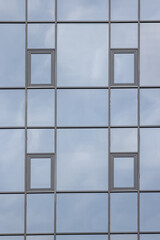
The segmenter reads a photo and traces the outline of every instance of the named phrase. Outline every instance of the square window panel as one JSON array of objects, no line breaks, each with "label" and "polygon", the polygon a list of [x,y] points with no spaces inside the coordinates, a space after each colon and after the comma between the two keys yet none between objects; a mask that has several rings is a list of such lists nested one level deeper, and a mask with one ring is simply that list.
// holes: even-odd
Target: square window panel
[{"label": "square window panel", "polygon": [[54,134],[55,134],[54,129],[28,129],[27,133],[28,137],[27,139],[28,141],[27,148],[27,152],[30,153],[53,153],[54,151],[54,144],[55,146],[54,137],[55,137]]},{"label": "square window panel", "polygon": [[125,20],[138,20],[138,0],[111,0],[111,20],[116,20],[120,21]]},{"label": "square window panel", "polygon": [[140,6],[141,12],[140,17],[141,15],[141,20],[160,20],[160,1],[158,0],[142,0],[140,1],[141,5]]},{"label": "square window panel", "polygon": [[[25,85],[25,24],[0,24],[0,31],[1,35],[0,40],[0,72],[0,87],[24,87]],[[10,7],[14,1],[15,2],[14,0],[8,0],[7,1],[9,4]],[[6,0],[4,1],[4,6],[7,7]],[[0,12],[2,10],[3,12],[3,8],[0,8]],[[18,1],[21,2],[19,1],[23,2],[23,0]],[[2,1],[3,0],[0,0],[1,3]]]},{"label": "square window panel", "polygon": [[54,21],[55,17],[55,0],[38,0],[34,1],[32,0],[28,0],[28,20],[31,21]]},{"label": "square window panel", "polygon": [[27,197],[27,233],[53,233],[54,231],[54,194],[28,194]]},{"label": "square window panel", "polygon": [[160,149],[159,145],[160,141],[160,129],[158,128],[144,128],[140,130],[140,188],[143,190],[160,190],[160,163]]},{"label": "square window panel", "polygon": [[0,0],[0,21],[25,21],[25,0]]},{"label": "square window panel", "polygon": [[0,197],[0,217],[1,221],[0,228],[0,233],[10,234],[17,233],[24,233],[24,195],[22,194],[1,194]]},{"label": "square window panel", "polygon": [[119,128],[115,129],[111,129],[111,152],[137,152],[137,142],[138,136],[137,129],[135,128]]},{"label": "square window panel", "polygon": [[159,231],[160,227],[160,193],[141,193],[140,196],[140,231],[143,232],[155,231]]},{"label": "square window panel", "polygon": [[55,98],[54,94],[54,90],[50,89],[31,89],[33,90],[28,90],[28,126],[54,126],[54,111],[55,107],[54,102]]},{"label": "square window panel", "polygon": [[25,175],[24,177],[25,156],[25,130],[23,129],[1,129],[0,132],[0,147],[1,145],[0,152],[0,190],[1,192],[16,191],[24,191],[24,183]]},{"label": "square window panel", "polygon": [[0,236],[0,240],[24,240],[24,237],[22,236]]},{"label": "square window panel", "polygon": [[111,232],[133,232],[137,231],[137,194],[135,193],[112,193],[111,196]]},{"label": "square window panel", "polygon": [[108,240],[108,236],[106,235],[64,235],[66,236],[62,235],[57,235],[56,238],[56,240]]},{"label": "square window panel", "polygon": [[60,190],[107,190],[108,188],[108,131],[105,129],[65,129],[63,130],[58,130],[57,139],[57,189]]},{"label": "square window panel", "polygon": [[58,118],[58,126],[107,126],[108,122],[108,91],[106,90],[95,90],[91,89],[75,90],[70,90],[66,89],[68,90],[58,90],[58,106],[57,110]]},{"label": "square window panel", "polygon": [[25,122],[25,91],[23,90],[0,90],[0,126],[14,126],[24,126]]},{"label": "square window panel", "polygon": [[141,89],[140,92],[140,121],[141,125],[160,125],[160,89]]},{"label": "square window panel", "polygon": [[45,235],[41,236],[40,235],[36,236],[27,236],[26,239],[29,240],[54,240],[54,236],[53,235],[51,236]]},{"label": "square window panel", "polygon": [[[77,24],[58,24],[58,34],[57,57],[57,82],[58,86],[108,86],[108,43],[109,39],[108,32],[108,24]],[[99,5],[100,0],[96,1]],[[90,3],[94,1],[92,0]]]},{"label": "square window panel", "polygon": [[87,0],[88,1],[84,0],[58,0],[58,20],[70,20],[68,21],[75,20],[108,20],[108,0],[91,0],[93,1]]},{"label": "square window panel", "polygon": [[111,110],[111,125],[114,126],[122,126],[137,125],[137,119],[138,107],[137,98],[138,100],[137,90],[133,89],[111,89],[111,106],[110,104]]},{"label": "square window panel", "polygon": [[112,23],[111,26],[111,47],[114,48],[137,48],[138,46],[138,24],[134,23]]},{"label": "square window panel", "polygon": [[[160,57],[159,59],[160,53],[160,48],[159,44],[160,40],[160,24],[158,23],[141,23],[140,30],[140,37],[141,35],[140,42],[140,67],[141,65],[140,74],[140,84],[144,86],[160,86],[160,67],[159,69],[160,61]],[[152,5],[154,5],[153,2],[152,0]]]},{"label": "square window panel", "polygon": [[83,193],[81,194],[58,194],[57,197],[57,232],[84,232],[82,233],[89,232],[107,232],[108,223],[108,209],[107,194],[97,194],[87,193]]},{"label": "square window panel", "polygon": [[38,48],[42,49],[51,48],[55,48],[55,24],[28,24],[28,48],[33,48],[37,49]]},{"label": "square window panel", "polygon": [[159,240],[160,238],[160,234],[141,234],[140,236],[140,240]]},{"label": "square window panel", "polygon": [[122,235],[111,235],[110,239],[113,240],[138,240],[138,238],[136,234],[124,234],[126,235],[120,234]]}]

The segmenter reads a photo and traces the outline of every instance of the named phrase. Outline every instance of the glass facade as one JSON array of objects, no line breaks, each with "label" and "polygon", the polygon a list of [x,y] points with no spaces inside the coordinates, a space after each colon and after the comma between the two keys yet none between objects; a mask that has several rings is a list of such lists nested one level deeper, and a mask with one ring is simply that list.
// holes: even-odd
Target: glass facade
[{"label": "glass facade", "polygon": [[0,0],[0,147],[0,240],[160,240],[160,106],[160,0]]}]

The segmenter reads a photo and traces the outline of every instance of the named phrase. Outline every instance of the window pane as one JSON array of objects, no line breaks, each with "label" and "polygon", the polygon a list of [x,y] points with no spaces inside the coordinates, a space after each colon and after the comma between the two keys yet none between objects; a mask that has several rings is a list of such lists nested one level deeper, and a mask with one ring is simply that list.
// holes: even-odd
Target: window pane
[{"label": "window pane", "polygon": [[138,0],[111,0],[111,20],[138,20]]},{"label": "window pane", "polygon": [[127,234],[123,235],[124,234],[120,235],[111,235],[111,240],[137,240],[138,239],[136,234],[132,235],[134,234]]},{"label": "window pane", "polygon": [[73,129],[67,130],[58,130],[57,155],[57,188],[60,190],[106,190],[108,187],[108,131],[105,129]]},{"label": "window pane", "polygon": [[28,90],[28,126],[54,126],[54,90],[50,89],[43,89],[39,90],[35,89],[37,90]]},{"label": "window pane", "polygon": [[111,125],[121,126],[130,125],[137,125],[137,90],[131,89],[112,89],[111,92]]},{"label": "window pane", "polygon": [[55,46],[55,25],[53,24],[28,24],[28,47],[31,48],[50,48],[54,48]]},{"label": "window pane", "polygon": [[156,190],[154,189],[160,190],[160,184],[159,186],[160,178],[160,153],[160,149],[159,145],[160,141],[160,129],[158,128],[154,128],[150,129],[141,129],[140,134],[140,181],[141,189],[146,189],[151,190],[149,189]]},{"label": "window pane", "polygon": [[141,11],[141,20],[160,20],[160,1],[158,0],[142,0],[140,1],[141,5],[140,7]]},{"label": "window pane", "polygon": [[58,86],[106,86],[108,83],[108,24],[58,24],[58,38],[57,68]]},{"label": "window pane", "polygon": [[24,126],[25,118],[25,91],[23,90],[1,90],[0,93],[0,126]]},{"label": "window pane", "polygon": [[134,158],[132,157],[123,157],[116,158],[115,156],[114,161],[114,187],[117,188],[121,188],[130,187],[128,188],[134,187]]},{"label": "window pane", "polygon": [[28,153],[50,153],[54,152],[54,130],[52,129],[28,129]]},{"label": "window pane", "polygon": [[23,233],[24,231],[24,195],[20,194],[22,195],[15,194],[17,195],[9,194],[1,194],[0,197],[0,217],[1,221],[0,228],[0,233]]},{"label": "window pane", "polygon": [[107,210],[108,212],[107,194],[94,194],[90,193],[92,194],[59,194],[57,197],[57,232],[106,232],[107,230],[108,215]]},{"label": "window pane", "polygon": [[160,220],[159,222],[160,216],[160,193],[142,193],[144,194],[140,194],[140,217],[141,215],[140,222],[140,227],[141,231],[159,231],[160,227]]},{"label": "window pane", "polygon": [[129,128],[125,129],[124,128],[120,129],[111,129],[111,152],[137,152],[137,129],[132,128],[134,129]]},{"label": "window pane", "polygon": [[25,19],[25,0],[0,0],[0,21],[24,21]]},{"label": "window pane", "polygon": [[[24,86],[25,84],[25,24],[0,24],[0,31],[1,35],[0,40],[0,71],[0,87],[6,87]],[[5,7],[7,6],[5,0],[4,3]],[[12,0],[10,1],[12,4]],[[2,0],[0,0],[1,3]]]},{"label": "window pane", "polygon": [[108,236],[104,235],[82,235],[84,236],[78,235],[80,236],[76,235],[65,235],[67,236],[61,235],[57,235],[56,238],[56,240],[108,240]]},{"label": "window pane", "polygon": [[0,236],[0,240],[24,240],[24,237],[22,236]]},{"label": "window pane", "polygon": [[140,113],[141,125],[160,125],[160,116],[159,112],[160,106],[160,90],[158,89],[141,89],[140,96],[140,111],[141,109]]},{"label": "window pane", "polygon": [[158,234],[141,234],[140,236],[140,240],[159,240],[160,239],[160,235]]},{"label": "window pane", "polygon": [[31,54],[31,84],[51,84],[51,54]]},{"label": "window pane", "polygon": [[31,21],[53,21],[55,17],[55,4],[54,0],[38,0],[34,1],[32,0],[28,0],[28,20]]},{"label": "window pane", "polygon": [[25,147],[25,131],[21,129],[5,129],[1,129],[0,132],[0,147],[1,145],[0,152],[0,191],[23,191],[24,189],[24,173]]},{"label": "window pane", "polygon": [[121,23],[117,24],[111,24],[111,47],[114,48],[137,48],[138,46],[138,24],[132,23]]},{"label": "window pane", "polygon": [[135,79],[134,70],[134,54],[126,54],[122,53],[120,54],[114,54],[114,83],[122,84],[129,83],[134,83],[134,77]]},{"label": "window pane", "polygon": [[96,125],[101,126],[106,126],[108,122],[108,91],[106,90],[92,90],[84,89],[82,90],[59,90],[58,93],[58,125],[61,126],[92,126]]},{"label": "window pane", "polygon": [[27,199],[27,233],[53,233],[54,229],[54,195],[52,194],[28,194]]},{"label": "window pane", "polygon": [[93,1],[85,0],[58,0],[58,19],[61,20],[108,20],[108,0],[91,0]]},{"label": "window pane", "polygon": [[43,235],[44,236],[37,235],[39,236],[27,236],[27,238],[25,239],[30,240],[54,240],[54,236],[49,236],[45,235],[47,236]]},{"label": "window pane", "polygon": [[141,24],[141,28],[140,26],[141,32],[141,37],[140,46],[141,44],[140,53],[140,64],[141,68],[140,75],[141,85],[147,85],[151,86],[156,85],[160,85],[160,67],[159,69],[160,61],[160,57],[159,59],[160,53],[160,44],[159,46],[160,38],[160,24],[156,23],[149,23],[145,24]]},{"label": "window pane", "polygon": [[135,193],[113,193],[115,194],[111,194],[111,231],[114,232],[132,232],[137,231],[137,194]]},{"label": "window pane", "polygon": [[31,188],[51,188],[51,159],[49,158],[31,158]]}]

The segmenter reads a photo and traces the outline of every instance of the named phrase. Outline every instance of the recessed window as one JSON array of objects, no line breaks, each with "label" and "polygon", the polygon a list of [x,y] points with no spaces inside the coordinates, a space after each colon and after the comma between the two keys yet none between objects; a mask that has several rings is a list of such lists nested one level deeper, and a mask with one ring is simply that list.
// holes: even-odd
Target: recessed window
[{"label": "recessed window", "polygon": [[127,49],[123,50],[117,49],[112,49],[111,52],[111,84],[117,85],[121,85],[125,84],[130,85],[136,85],[137,83],[137,77],[138,55],[138,50]]},{"label": "recessed window", "polygon": [[54,85],[54,71],[55,73],[54,66],[54,50],[29,50],[28,53],[28,84],[29,86],[36,85]]},{"label": "recessed window", "polygon": [[27,187],[29,191],[34,191],[38,190],[42,191],[49,190],[53,190],[54,186],[54,155],[38,155],[34,154],[36,155],[28,155],[27,161],[27,165],[28,175]]},{"label": "recessed window", "polygon": [[110,160],[111,172],[111,188],[112,190],[121,189],[137,189],[137,155],[135,154],[111,154]]}]

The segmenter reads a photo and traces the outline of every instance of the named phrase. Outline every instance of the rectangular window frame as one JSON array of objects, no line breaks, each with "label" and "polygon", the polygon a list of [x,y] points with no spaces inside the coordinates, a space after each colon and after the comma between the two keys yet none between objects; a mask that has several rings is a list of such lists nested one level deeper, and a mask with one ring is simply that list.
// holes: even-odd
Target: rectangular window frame
[{"label": "rectangular window frame", "polygon": [[[50,192],[54,191],[54,185],[55,179],[54,181],[55,173],[55,155],[53,154],[27,154],[27,191],[30,192],[47,192],[52,191]],[[51,160],[51,177],[50,181],[51,183],[51,187],[49,188],[31,188],[31,159],[33,159],[34,158],[50,158]]]},{"label": "rectangular window frame", "polygon": [[[136,153],[111,153],[110,156],[110,190],[113,191],[122,191],[126,190],[124,191],[138,190],[138,154]],[[134,176],[134,183],[133,187],[114,187],[114,158],[130,158],[128,157],[134,158],[134,170],[133,168],[134,174],[133,174]]]},{"label": "rectangular window frame", "polygon": [[[138,84],[138,50],[137,48],[133,49],[126,49],[112,48],[114,49],[110,49],[110,85],[113,86],[137,86]],[[134,83],[115,83],[114,80],[114,55],[116,54],[134,54]]]},{"label": "rectangular window frame", "polygon": [[[53,49],[28,49],[27,52],[27,86],[30,87],[43,87],[47,86],[46,87],[50,86],[54,87],[55,85],[55,50]],[[51,83],[47,84],[43,83],[45,84],[35,84],[31,83],[31,55],[33,54],[50,54],[51,56]]]}]

